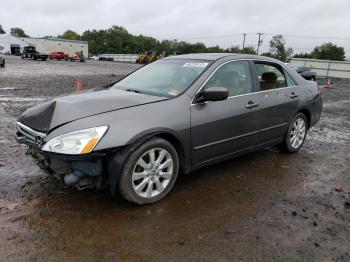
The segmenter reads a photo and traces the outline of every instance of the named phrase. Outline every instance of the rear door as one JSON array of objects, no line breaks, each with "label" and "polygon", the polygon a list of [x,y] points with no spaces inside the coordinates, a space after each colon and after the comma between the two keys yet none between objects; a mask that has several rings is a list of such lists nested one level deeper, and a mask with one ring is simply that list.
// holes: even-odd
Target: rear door
[{"label": "rear door", "polygon": [[256,87],[251,74],[249,63],[246,61],[232,61],[224,64],[211,76],[203,87],[203,89],[210,87],[226,87],[229,91],[229,98],[223,101],[208,102],[202,103],[194,103],[191,107],[191,139],[192,161],[193,166],[197,166],[244,150],[253,146],[255,146],[259,128],[259,94],[254,92]]},{"label": "rear door", "polygon": [[259,137],[260,143],[277,142],[283,138],[287,130],[289,122],[296,110],[300,101],[300,95],[297,88],[296,83],[280,65],[274,63],[257,61],[255,64],[257,81],[260,88],[260,127],[260,132]]}]

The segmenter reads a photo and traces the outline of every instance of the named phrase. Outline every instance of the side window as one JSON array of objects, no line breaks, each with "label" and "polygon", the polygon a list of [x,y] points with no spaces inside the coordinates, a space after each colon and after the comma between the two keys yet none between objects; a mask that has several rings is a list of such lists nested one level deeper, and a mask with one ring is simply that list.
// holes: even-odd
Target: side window
[{"label": "side window", "polygon": [[252,82],[249,65],[248,61],[234,61],[223,65],[214,73],[205,85],[204,88],[215,87],[223,87],[227,88],[229,92],[229,96],[235,96],[250,93],[252,92]]},{"label": "side window", "polygon": [[271,64],[257,63],[256,64],[256,68],[259,81],[260,85],[260,90],[263,91],[269,90],[286,87],[287,86],[287,82],[284,74],[281,70],[279,66]]},{"label": "side window", "polygon": [[288,73],[289,72],[284,71],[284,75],[286,76],[286,80],[287,84],[288,87],[297,86],[297,84],[291,77]]}]

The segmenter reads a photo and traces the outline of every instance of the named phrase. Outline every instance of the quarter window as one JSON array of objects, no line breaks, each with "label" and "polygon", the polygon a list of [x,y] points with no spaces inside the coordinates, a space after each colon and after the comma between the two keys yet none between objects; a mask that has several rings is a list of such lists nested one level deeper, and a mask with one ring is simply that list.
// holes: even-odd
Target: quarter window
[{"label": "quarter window", "polygon": [[289,87],[294,86],[298,85],[297,84],[288,73],[289,72],[284,71],[284,74],[286,77],[287,86]]},{"label": "quarter window", "polygon": [[224,64],[213,74],[203,88],[216,87],[223,87],[227,88],[229,92],[229,96],[235,96],[250,93],[252,92],[252,83],[249,65],[248,61],[235,61]]}]

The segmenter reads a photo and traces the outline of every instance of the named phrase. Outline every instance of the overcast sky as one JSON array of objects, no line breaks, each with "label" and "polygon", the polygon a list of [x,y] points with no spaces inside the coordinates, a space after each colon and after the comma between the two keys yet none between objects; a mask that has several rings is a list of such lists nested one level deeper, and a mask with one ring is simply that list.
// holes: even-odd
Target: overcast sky
[{"label": "overcast sky", "polygon": [[264,32],[262,50],[267,51],[271,34],[278,34],[294,36],[304,36],[331,37],[314,39],[308,38],[286,37],[287,45],[293,48],[295,53],[308,52],[316,45],[331,41],[345,48],[349,59],[350,55],[350,0],[244,0],[240,1],[228,0],[90,0],[31,0],[27,1],[15,0],[0,0],[0,23],[7,32],[12,27],[22,27],[28,35],[39,36],[62,34],[68,28],[80,33],[88,29],[105,29],[113,25],[119,25],[125,27],[131,34],[142,34],[152,36],[159,39],[173,39],[203,42],[208,45],[218,45],[222,47],[229,47],[233,45],[242,45],[242,33],[248,33],[246,45],[257,45],[257,32]]}]

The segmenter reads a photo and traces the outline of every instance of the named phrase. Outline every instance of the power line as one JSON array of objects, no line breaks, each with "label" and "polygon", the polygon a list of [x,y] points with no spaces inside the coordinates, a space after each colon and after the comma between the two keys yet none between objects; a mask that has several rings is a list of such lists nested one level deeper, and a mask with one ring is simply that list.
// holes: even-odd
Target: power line
[{"label": "power line", "polygon": [[[304,47],[288,46],[288,48],[292,48],[294,50],[309,51],[313,51],[314,49],[314,47],[310,47],[308,48]],[[262,47],[267,48],[271,47],[268,45],[262,45]],[[344,49],[345,52],[350,52],[350,49]],[[256,46],[254,45],[253,45],[254,47]]]},{"label": "power line", "polygon": [[[282,35],[283,37],[290,38],[311,39],[322,39],[339,40],[350,41],[350,37],[346,37],[324,36],[318,36],[296,35],[283,34],[273,33],[244,33],[242,34],[236,34],[218,35],[208,36],[198,37],[183,39],[182,40],[214,39],[222,38],[241,37],[242,37],[243,34],[243,39],[242,50],[245,48],[246,44],[246,37],[249,35],[258,35],[258,44],[251,44],[248,46],[256,47],[257,54],[259,53],[260,49],[260,47],[265,47],[263,48],[270,47],[266,45],[262,45],[261,35],[262,36],[264,35],[269,36]],[[303,51],[311,51],[315,48],[295,47],[291,46],[292,49],[297,50]],[[350,49],[344,49],[345,52],[350,52]]]},{"label": "power line", "polygon": [[222,35],[206,36],[199,37],[185,38],[180,38],[178,39],[185,40],[196,40],[209,39],[222,38],[226,38],[242,36],[242,34],[230,34],[226,35]]},{"label": "power line", "polygon": [[[297,35],[281,34],[275,33],[263,33],[261,34],[271,36],[278,35],[282,35],[283,37],[294,38],[313,39],[324,39],[339,40],[343,40],[350,41],[350,37],[346,37],[326,36],[317,36]],[[228,34],[224,35],[220,35],[206,36],[187,38],[181,38],[179,39],[186,40],[207,39],[224,38],[237,37],[242,35],[243,34]],[[243,35],[252,35],[256,35],[256,33],[244,33]]]},{"label": "power line", "polygon": [[313,36],[297,35],[291,35],[277,34],[265,33],[263,34],[272,36],[277,35],[282,35],[283,37],[296,38],[313,39],[325,39],[342,40],[349,40],[350,42],[350,37],[342,37],[326,36]]}]

